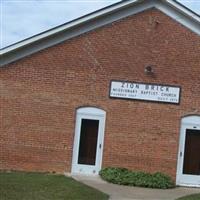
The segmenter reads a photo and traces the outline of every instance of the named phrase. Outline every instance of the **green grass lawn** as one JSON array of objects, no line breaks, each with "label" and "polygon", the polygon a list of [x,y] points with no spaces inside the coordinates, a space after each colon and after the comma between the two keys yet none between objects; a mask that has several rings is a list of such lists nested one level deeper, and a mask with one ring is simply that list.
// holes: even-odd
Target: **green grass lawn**
[{"label": "green grass lawn", "polygon": [[0,200],[108,200],[108,195],[80,183],[76,181],[71,178],[66,177],[62,175],[56,175],[40,173],[11,172],[9,173],[0,171]]},{"label": "green grass lawn", "polygon": [[200,200],[200,194],[195,194],[191,195],[179,198],[176,200]]}]

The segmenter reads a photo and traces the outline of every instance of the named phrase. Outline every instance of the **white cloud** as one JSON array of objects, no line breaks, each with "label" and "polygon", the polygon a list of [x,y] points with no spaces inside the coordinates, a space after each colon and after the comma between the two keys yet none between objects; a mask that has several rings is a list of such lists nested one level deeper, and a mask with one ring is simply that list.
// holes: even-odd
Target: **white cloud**
[{"label": "white cloud", "polygon": [[[67,22],[74,19],[109,5],[121,0],[72,0],[74,1],[68,0],[23,0],[0,0],[1,4],[1,36],[2,34],[1,43],[1,48],[7,46],[34,35],[42,32],[46,30]],[[182,3],[195,11],[200,14],[200,0],[189,0],[191,1],[183,0],[178,0]]]}]

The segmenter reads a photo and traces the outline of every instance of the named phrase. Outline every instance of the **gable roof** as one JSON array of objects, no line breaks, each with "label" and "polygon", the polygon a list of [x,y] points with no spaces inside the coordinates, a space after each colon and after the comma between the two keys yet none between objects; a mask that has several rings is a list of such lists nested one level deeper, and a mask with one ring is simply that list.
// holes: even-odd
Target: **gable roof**
[{"label": "gable roof", "polygon": [[60,43],[64,41],[87,32],[118,20],[138,13],[151,8],[156,8],[180,23],[195,33],[200,35],[200,16],[184,6],[178,2],[174,0],[124,0],[104,8],[69,22],[24,40],[4,48],[0,52],[1,57],[0,62],[0,67],[17,60],[41,50]]}]

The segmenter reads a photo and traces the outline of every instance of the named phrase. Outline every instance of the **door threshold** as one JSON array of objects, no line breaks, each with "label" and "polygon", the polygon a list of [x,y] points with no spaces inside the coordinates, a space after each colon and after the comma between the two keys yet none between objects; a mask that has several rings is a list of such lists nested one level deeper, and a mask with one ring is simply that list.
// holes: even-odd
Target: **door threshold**
[{"label": "door threshold", "polygon": [[74,176],[88,177],[99,177],[99,175],[97,174],[90,174],[76,173],[71,173],[72,178]]},{"label": "door threshold", "polygon": [[184,187],[196,188],[200,188],[200,184],[192,184],[180,183],[182,184],[177,184],[177,186]]}]

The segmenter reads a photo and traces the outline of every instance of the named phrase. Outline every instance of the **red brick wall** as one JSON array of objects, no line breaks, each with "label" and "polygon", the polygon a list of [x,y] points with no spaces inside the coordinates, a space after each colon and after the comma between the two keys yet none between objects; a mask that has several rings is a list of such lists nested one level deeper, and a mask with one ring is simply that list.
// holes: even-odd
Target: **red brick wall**
[{"label": "red brick wall", "polygon": [[[167,173],[175,177],[176,169],[180,122],[181,117],[189,113],[200,111],[200,37],[189,30],[155,9],[144,12],[111,24],[34,54],[0,69],[0,101],[1,109],[0,168],[5,169],[70,172],[71,166],[76,108],[83,106],[94,106],[104,109],[107,113],[105,136],[105,142],[103,158],[103,166],[116,166],[127,167],[134,170],[140,170],[153,172],[160,171]],[[135,81],[140,82],[177,85],[182,86],[181,104],[177,105],[115,99],[109,99],[109,85],[111,79]],[[144,73],[145,65],[154,65],[155,76],[149,76]]]}]

